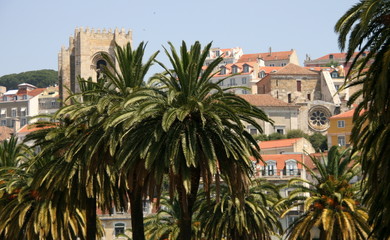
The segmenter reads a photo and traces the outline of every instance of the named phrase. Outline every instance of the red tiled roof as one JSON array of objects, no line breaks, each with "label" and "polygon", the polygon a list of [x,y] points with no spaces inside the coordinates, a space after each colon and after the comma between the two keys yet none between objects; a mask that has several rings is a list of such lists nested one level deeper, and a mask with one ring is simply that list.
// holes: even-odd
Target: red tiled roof
[{"label": "red tiled roof", "polygon": [[[337,114],[339,115],[335,115],[331,117],[330,118],[330,119],[334,119],[347,118],[352,118],[355,112],[355,109],[352,109],[343,113]],[[364,113],[364,112],[363,110],[360,114]]]},{"label": "red tiled roof", "polygon": [[270,72],[276,71],[276,72],[282,68],[283,67],[275,67],[266,66],[262,67],[259,67],[259,72],[263,71],[267,74],[272,73]]},{"label": "red tiled roof", "polygon": [[280,51],[278,52],[273,52],[269,53],[269,52],[264,53],[246,54],[242,55],[238,62],[255,61],[257,61],[258,58],[262,58],[264,61],[281,60],[288,60],[293,52],[294,51]]},{"label": "red tiled roof", "polygon": [[[328,57],[331,55],[333,55],[333,59],[345,59],[347,55],[347,53],[330,53],[326,55],[316,59],[314,60],[332,60]],[[357,52],[354,53],[352,58],[353,58],[359,53]],[[365,52],[366,54],[369,52]]]},{"label": "red tiled roof", "polygon": [[259,143],[260,149],[267,149],[276,148],[293,146],[298,140],[303,139],[301,138],[294,138],[290,139],[285,139],[266,141],[262,141]]},{"label": "red tiled roof", "polygon": [[323,70],[328,71],[332,71],[336,70],[331,68],[332,67],[304,67],[307,69],[313,71],[319,71]]},{"label": "red tiled roof", "polygon": [[244,99],[252,105],[258,107],[284,107],[289,107],[293,106],[294,107],[295,105],[288,103],[285,102],[275,98],[268,94],[245,94],[243,95],[237,95],[240,97]]},{"label": "red tiled roof", "polygon": [[289,63],[284,67],[279,70],[275,73],[271,73],[271,74],[278,75],[318,75],[318,73],[307,69],[304,67],[299,66],[292,63]]},{"label": "red tiled roof", "polygon": [[38,89],[34,89],[32,90],[27,92],[27,95],[32,96],[36,96],[43,92],[46,88],[36,88]]},{"label": "red tiled roof", "polygon": [[[312,161],[311,161],[309,156],[302,154],[264,154],[263,156],[262,154],[262,158],[265,162],[271,160],[276,161],[276,166],[278,170],[280,170],[284,169],[286,164],[285,163],[286,161],[292,159],[297,161],[298,170],[304,168],[300,162],[304,162],[304,164],[310,168],[313,166]],[[266,166],[265,165],[262,161],[259,161],[258,165],[262,166]]]}]

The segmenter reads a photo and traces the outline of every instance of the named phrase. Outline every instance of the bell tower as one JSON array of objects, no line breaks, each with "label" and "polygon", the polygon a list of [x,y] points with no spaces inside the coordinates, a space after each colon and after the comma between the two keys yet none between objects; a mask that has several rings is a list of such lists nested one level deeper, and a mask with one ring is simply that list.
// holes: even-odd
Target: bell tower
[{"label": "bell tower", "polygon": [[124,29],[107,30],[103,29],[101,32],[100,28],[96,30],[87,28],[85,30],[82,28],[76,28],[73,36],[69,37],[69,48],[62,47],[58,55],[58,72],[60,97],[63,102],[69,96],[67,88],[74,92],[79,92],[79,86],[77,82],[77,77],[79,76],[85,79],[92,78],[95,82],[99,75],[99,71],[101,67],[107,64],[101,56],[101,53],[106,53],[111,56],[115,63],[115,41],[118,45],[123,46],[129,43],[132,45],[132,32]]}]

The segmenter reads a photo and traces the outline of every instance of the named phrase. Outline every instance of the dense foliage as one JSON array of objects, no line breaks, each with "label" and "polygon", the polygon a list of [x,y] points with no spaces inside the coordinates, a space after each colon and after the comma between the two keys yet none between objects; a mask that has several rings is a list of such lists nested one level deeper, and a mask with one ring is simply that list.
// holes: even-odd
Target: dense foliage
[{"label": "dense foliage", "polygon": [[29,71],[16,74],[12,74],[6,75],[0,77],[0,86],[4,86],[8,89],[6,90],[17,89],[18,84],[24,83],[28,83],[33,85],[39,88],[45,88],[43,87],[53,86],[58,83],[58,76],[57,71],[53,70],[38,70],[34,71]]},{"label": "dense foliage", "polygon": [[[345,13],[336,24],[335,29],[339,36],[339,45],[342,51],[347,50],[347,61],[352,60],[351,70],[348,74],[347,86],[360,86],[361,90],[351,97],[349,104],[358,103],[353,120],[354,124],[351,137],[355,150],[360,152],[362,167],[365,173],[366,187],[365,203],[369,206],[370,222],[374,224],[374,231],[380,239],[390,239],[390,192],[390,173],[390,99],[390,0],[360,0]],[[359,96],[363,100],[359,103],[355,101]],[[359,54],[354,54],[356,50]]]}]

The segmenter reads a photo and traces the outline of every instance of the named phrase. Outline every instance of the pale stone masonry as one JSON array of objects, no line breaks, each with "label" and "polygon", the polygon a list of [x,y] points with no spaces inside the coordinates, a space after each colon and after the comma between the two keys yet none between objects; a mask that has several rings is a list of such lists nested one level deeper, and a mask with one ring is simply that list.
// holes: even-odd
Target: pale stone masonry
[{"label": "pale stone masonry", "polygon": [[60,93],[60,97],[63,101],[68,95],[67,88],[74,92],[79,92],[79,87],[77,83],[77,76],[85,79],[92,78],[93,82],[97,80],[100,66],[108,64],[101,58],[101,53],[106,53],[112,56],[112,60],[115,61],[114,55],[115,47],[115,42],[122,47],[128,43],[132,44],[132,31],[125,31],[125,29],[106,30],[97,30],[86,28],[85,30],[82,28],[76,28],[73,36],[69,38],[69,46],[66,50],[63,46],[58,56],[58,70]]}]

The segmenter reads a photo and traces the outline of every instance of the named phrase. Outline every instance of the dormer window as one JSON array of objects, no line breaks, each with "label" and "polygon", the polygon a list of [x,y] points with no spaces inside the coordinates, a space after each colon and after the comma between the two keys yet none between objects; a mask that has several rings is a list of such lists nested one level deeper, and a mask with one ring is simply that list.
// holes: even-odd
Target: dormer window
[{"label": "dormer window", "polygon": [[272,176],[276,175],[276,161],[272,160],[268,160],[270,161],[266,161],[265,174],[267,176]]},{"label": "dormer window", "polygon": [[335,71],[331,73],[331,77],[334,78],[338,78],[338,72]]},{"label": "dormer window", "polygon": [[333,54],[329,55],[329,59],[333,59],[335,57],[332,55]]},{"label": "dormer window", "polygon": [[232,66],[232,73],[234,74],[238,72],[238,67],[236,66]]},{"label": "dormer window", "polygon": [[299,175],[299,173],[296,160],[292,159],[290,159],[285,162],[286,166],[286,168],[285,175],[288,176],[294,176]]},{"label": "dormer window", "polygon": [[243,73],[248,73],[249,71],[249,65],[245,64],[244,66],[243,64]]},{"label": "dormer window", "polygon": [[221,67],[220,74],[221,75],[225,75],[226,73],[226,68],[225,67]]},{"label": "dormer window", "polygon": [[218,57],[220,56],[220,51],[218,50],[216,51],[215,52],[215,56]]},{"label": "dormer window", "polygon": [[261,78],[264,78],[266,75],[265,71],[260,71],[258,75],[260,79]]},{"label": "dormer window", "polygon": [[25,100],[27,100],[27,95],[23,95],[22,99]]},{"label": "dormer window", "polygon": [[3,96],[3,101],[7,101],[7,96]]}]

